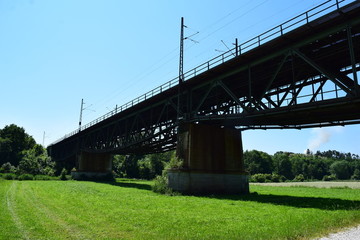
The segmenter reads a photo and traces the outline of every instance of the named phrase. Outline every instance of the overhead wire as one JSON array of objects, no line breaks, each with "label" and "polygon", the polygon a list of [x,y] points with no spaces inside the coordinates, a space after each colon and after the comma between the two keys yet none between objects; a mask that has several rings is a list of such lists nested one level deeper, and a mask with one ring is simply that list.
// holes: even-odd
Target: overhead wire
[{"label": "overhead wire", "polygon": [[[303,2],[302,0],[301,0],[296,3],[289,6],[278,11],[270,16],[267,17],[260,20],[255,23],[240,30],[237,32],[244,32],[244,31],[254,27],[255,26],[275,16],[279,15],[279,13],[283,12]],[[219,45],[219,40],[216,41],[218,42],[214,42],[210,47],[203,51],[199,54],[192,58],[189,62],[193,62],[195,61],[193,60],[198,58],[206,53],[211,52],[210,48],[214,49],[216,48],[214,47]],[[325,0],[320,0],[306,7],[306,9],[301,10],[296,14],[299,14],[305,11],[314,6],[318,5],[319,3],[324,1]],[[239,19],[240,19],[240,16],[232,20],[225,25],[228,25],[234,22]],[[283,19],[279,20],[278,20],[276,24],[273,25],[275,26],[279,24],[280,24],[285,20]],[[211,57],[215,57],[219,54],[213,53],[209,59],[213,58]],[[218,31],[224,28],[226,26],[222,26],[215,31],[214,32]],[[253,10],[260,6],[258,5],[251,9]],[[214,33],[212,33],[205,36],[208,37]],[[203,42],[203,38],[199,41]],[[231,33],[232,36],[234,36],[234,33]],[[243,39],[244,41],[248,39]],[[228,38],[228,34],[226,38]],[[244,15],[245,14],[241,15],[244,16]],[[235,36],[237,35],[236,33]]]},{"label": "overhead wire", "polygon": [[[161,69],[166,65],[178,58],[178,54],[174,53],[180,49],[178,46],[155,62],[144,71],[135,76],[125,83],[125,88],[123,83],[119,92],[120,87],[114,90],[111,94],[107,94],[107,96],[103,99],[93,104],[98,107],[97,108],[105,106],[108,103],[116,98],[123,93],[128,91],[128,89],[133,88],[138,85],[147,77],[151,74]],[[195,41],[202,42],[219,31],[232,24],[256,9],[268,2],[270,0],[265,0],[260,3],[254,6],[250,9],[243,12],[239,15],[223,24],[200,39]],[[233,15],[236,12],[248,5],[253,1],[250,0],[243,5],[237,8],[214,22],[196,33],[188,37],[194,36],[198,32],[200,36],[204,34],[209,29]],[[278,12],[247,27],[240,31],[243,31],[256,25],[278,14],[281,12],[293,7],[303,1],[299,1],[299,2],[279,11]],[[207,52],[209,52],[209,46],[203,52],[193,57],[187,61],[187,65],[190,65],[194,60],[198,58]],[[191,45],[184,48],[188,50],[195,46],[195,42]],[[185,26],[190,30],[197,31],[187,26]],[[126,101],[127,96],[121,98]],[[213,47],[216,43],[211,44]],[[166,75],[172,72],[170,71]]]},{"label": "overhead wire", "polygon": [[[121,94],[124,92],[126,92],[129,88],[139,84],[145,77],[154,72],[160,69],[164,66],[173,61],[178,57],[178,55],[174,55],[169,59],[168,59],[160,65],[156,66],[159,62],[161,62],[165,59],[170,55],[179,50],[179,47],[177,47],[154,63],[148,68],[148,72],[147,70],[141,73],[129,80],[125,86],[122,83],[121,90],[120,92],[118,87],[116,90],[115,90],[110,94],[108,94],[106,98],[101,100],[94,103],[98,108],[103,106],[107,103],[116,98]],[[220,22],[233,14],[237,11],[244,8],[246,6],[253,1],[250,0],[244,4],[219,19],[204,29],[204,30]],[[197,43],[198,41],[189,38],[200,32],[195,30],[192,28],[188,26],[185,27],[191,30],[196,31],[196,33],[191,35],[187,38],[194,42],[192,43]],[[133,83],[135,80],[135,84]]]}]

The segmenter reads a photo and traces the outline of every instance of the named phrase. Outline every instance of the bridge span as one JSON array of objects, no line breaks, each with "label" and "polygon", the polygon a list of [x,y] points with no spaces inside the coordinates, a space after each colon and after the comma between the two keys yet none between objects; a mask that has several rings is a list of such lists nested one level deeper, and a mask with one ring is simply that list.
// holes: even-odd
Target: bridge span
[{"label": "bridge span", "polygon": [[185,73],[183,82],[179,84],[178,78],[174,79],[67,135],[48,147],[49,154],[57,161],[63,161],[76,165],[80,171],[107,171],[112,168],[109,159],[110,154],[154,153],[167,151],[177,148],[177,155],[184,160],[183,168],[169,173],[170,186],[181,191],[197,192],[214,190],[236,192],[248,192],[247,177],[243,169],[241,131],[249,129],[294,128],[302,128],[354,124],[360,123],[360,89],[358,75],[360,64],[360,1],[355,1],[342,7],[342,0],[329,0],[310,10],[239,45],[227,52]]}]

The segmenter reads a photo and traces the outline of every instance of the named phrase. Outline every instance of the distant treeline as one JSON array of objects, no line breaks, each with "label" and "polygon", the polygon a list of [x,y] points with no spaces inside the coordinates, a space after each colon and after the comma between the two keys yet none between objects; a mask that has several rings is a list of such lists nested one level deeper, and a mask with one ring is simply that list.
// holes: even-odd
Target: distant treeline
[{"label": "distant treeline", "polygon": [[244,161],[246,170],[252,175],[251,180],[259,182],[272,181],[280,181],[293,180],[297,181],[312,180],[348,180],[346,179],[360,180],[360,159],[359,155],[348,153],[344,153],[334,150],[330,150],[322,152],[318,151],[315,154],[308,150],[306,154],[299,154],[287,152],[277,152],[273,155],[270,155],[264,152],[254,150],[244,152]]},{"label": "distant treeline", "polygon": [[[278,152],[272,155],[256,150],[244,151],[244,159],[245,169],[252,175],[251,180],[260,182],[271,181],[286,181],[293,180],[297,181],[312,180],[348,180],[346,179],[360,180],[360,159],[359,155],[332,150],[313,153],[308,150],[306,154],[300,154],[285,152]],[[63,169],[63,166],[57,165],[47,154],[45,149],[41,145],[37,144],[33,138],[25,132],[24,128],[12,124],[0,129],[0,174],[12,174],[6,177],[13,178],[20,175],[29,174],[36,176],[56,176],[70,172],[72,166],[67,169]],[[113,173],[116,177],[149,179],[153,179],[158,175],[162,175],[163,170],[172,166],[176,162],[175,151],[170,152],[145,155],[117,155],[113,156]]]}]

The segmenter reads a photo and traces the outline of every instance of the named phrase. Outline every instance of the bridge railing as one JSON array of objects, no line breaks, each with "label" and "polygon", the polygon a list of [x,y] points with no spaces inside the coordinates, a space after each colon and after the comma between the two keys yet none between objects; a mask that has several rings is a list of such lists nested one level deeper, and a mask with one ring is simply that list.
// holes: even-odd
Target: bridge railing
[{"label": "bridge railing", "polygon": [[[188,80],[217,66],[226,62],[227,61],[245,53],[271,40],[281,36],[300,26],[304,25],[317,18],[330,12],[338,9],[344,5],[344,2],[353,2],[348,0],[328,0],[305,12],[257,36],[256,36],[249,40],[238,45],[226,52],[184,73],[184,81]],[[175,77],[175,78],[144,94],[111,111],[76,130],[66,135],[52,144],[62,141],[64,139],[74,135],[114,115],[148,99],[169,89],[177,85],[179,81],[179,77]]]}]

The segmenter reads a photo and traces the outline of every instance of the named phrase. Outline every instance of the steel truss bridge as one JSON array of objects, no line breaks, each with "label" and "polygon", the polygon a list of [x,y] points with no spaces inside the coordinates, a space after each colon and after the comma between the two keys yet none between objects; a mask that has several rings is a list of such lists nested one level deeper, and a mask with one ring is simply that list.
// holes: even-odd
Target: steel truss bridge
[{"label": "steel truss bridge", "polygon": [[360,123],[360,89],[357,76],[360,66],[360,0],[346,5],[340,0],[329,0],[314,8],[237,46],[229,51],[185,73],[183,77],[185,81],[180,84],[178,77],[93,121],[52,144],[48,148],[50,155],[57,160],[65,159],[75,155],[81,151],[115,153],[119,154],[164,152],[176,148],[178,125],[183,122],[202,123],[245,129],[297,128],[297,129],[313,127],[354,124]]}]

